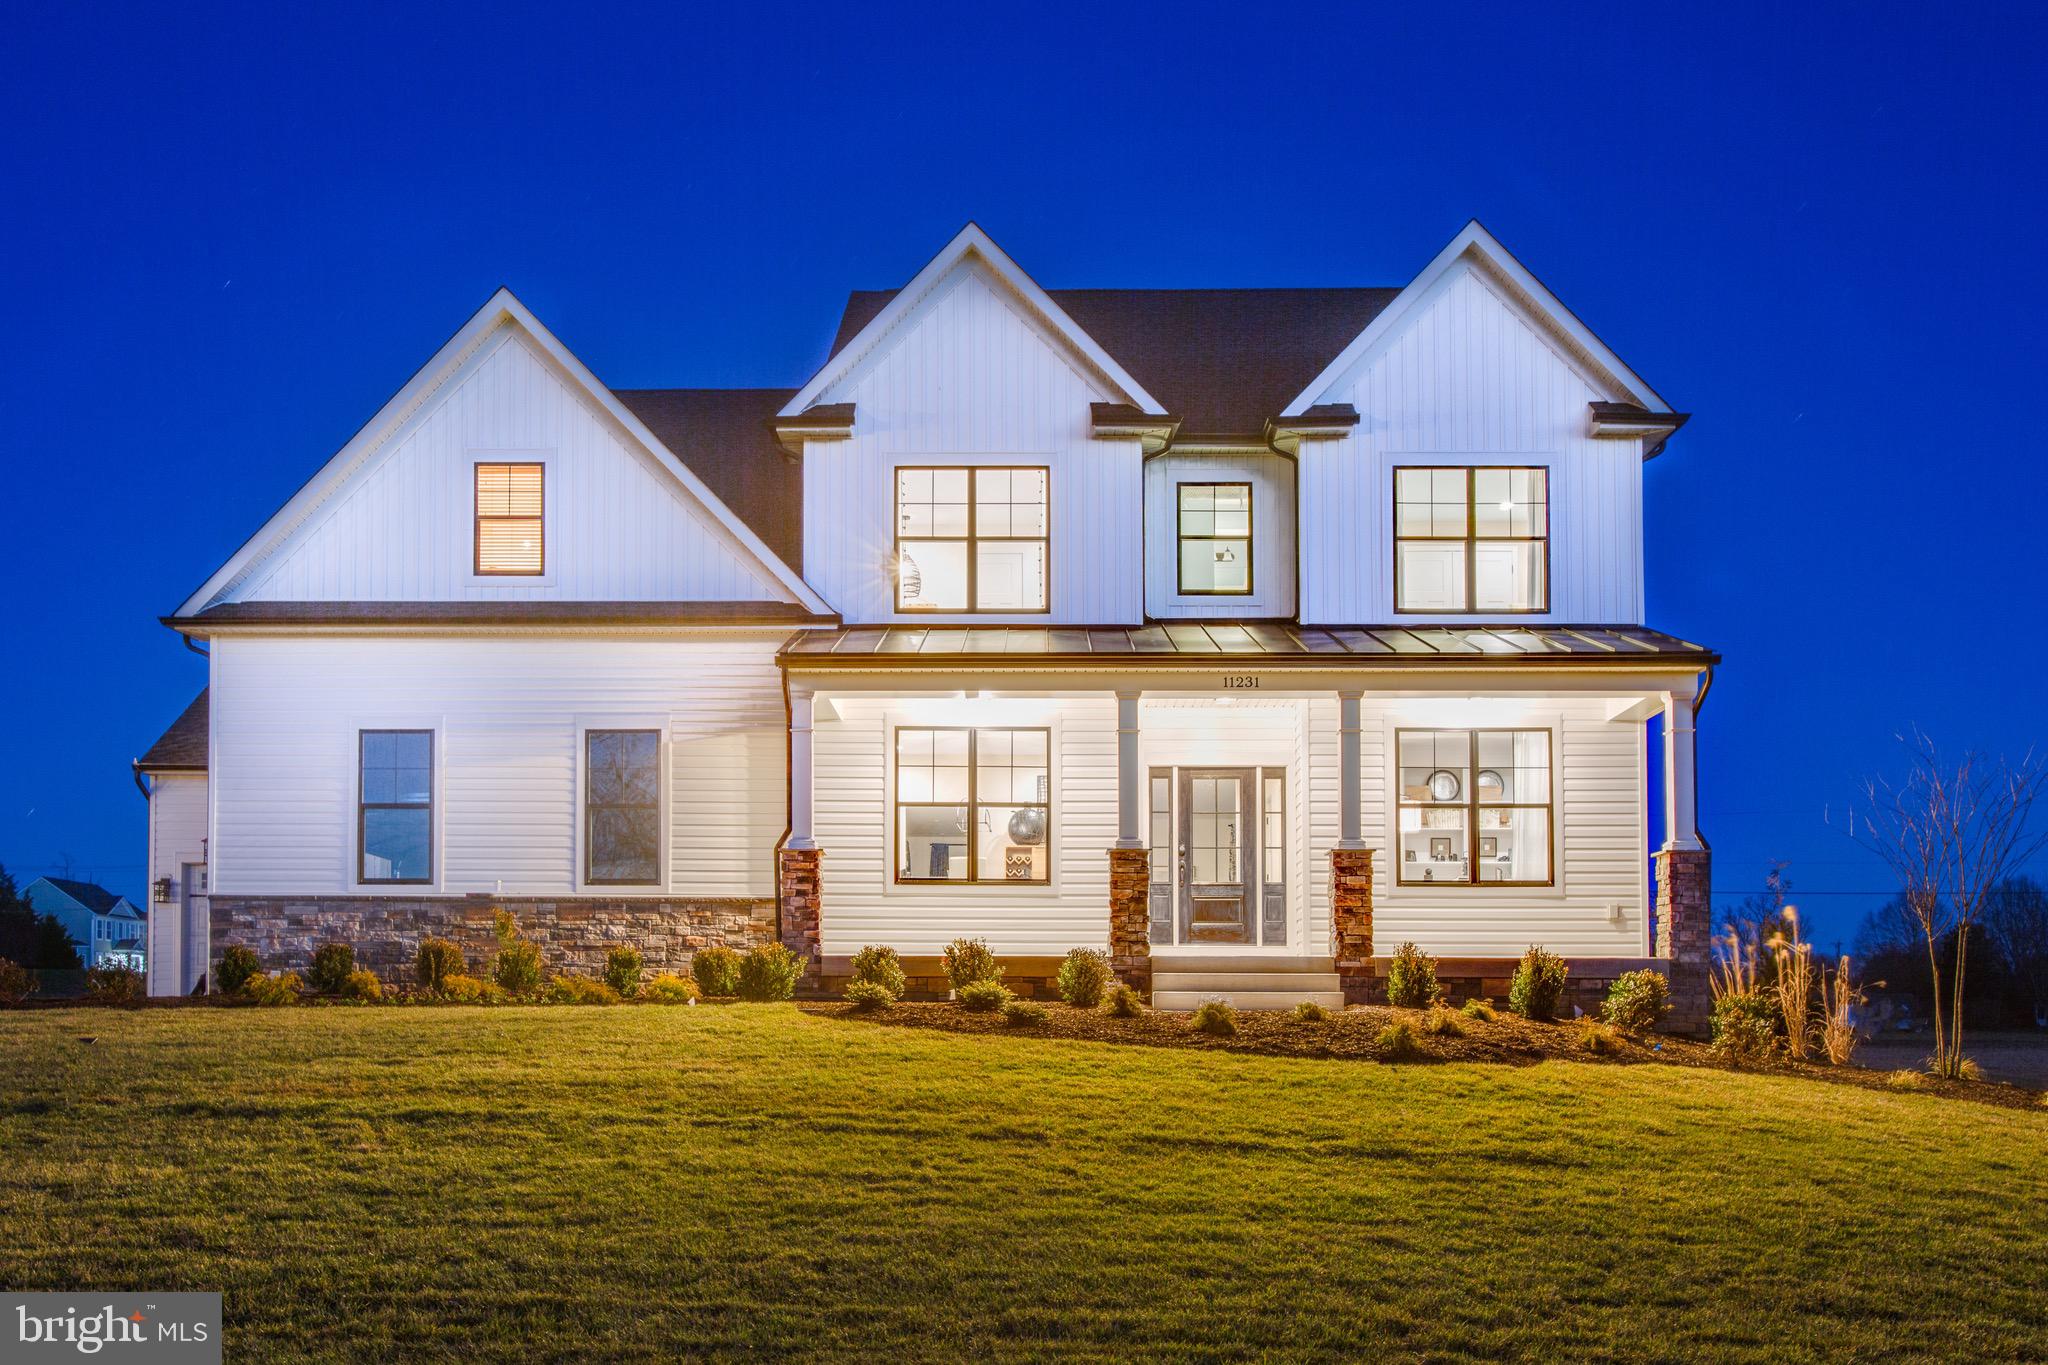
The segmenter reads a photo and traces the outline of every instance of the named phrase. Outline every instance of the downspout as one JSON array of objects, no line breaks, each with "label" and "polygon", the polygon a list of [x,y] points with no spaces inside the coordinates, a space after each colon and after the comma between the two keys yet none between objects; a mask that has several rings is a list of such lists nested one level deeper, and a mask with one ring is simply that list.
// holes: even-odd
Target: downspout
[{"label": "downspout", "polygon": [[785,825],[774,846],[772,857],[776,909],[775,922],[776,942],[783,942],[784,926],[784,903],[781,876],[781,854],[793,831],[793,711],[791,705],[787,664],[778,658],[784,712],[785,762]]},{"label": "downspout", "polygon": [[151,800],[154,795],[147,781],[139,760],[131,760],[132,775],[136,786],[146,801]]},{"label": "downspout", "polygon": [[1710,664],[1706,669],[1702,686],[1693,703],[1695,722],[1695,750],[1692,768],[1695,834],[1703,849],[1711,853],[1711,844],[1700,827],[1699,776],[1700,765],[1697,750],[1697,717],[1711,689],[1714,678],[1714,669]]}]

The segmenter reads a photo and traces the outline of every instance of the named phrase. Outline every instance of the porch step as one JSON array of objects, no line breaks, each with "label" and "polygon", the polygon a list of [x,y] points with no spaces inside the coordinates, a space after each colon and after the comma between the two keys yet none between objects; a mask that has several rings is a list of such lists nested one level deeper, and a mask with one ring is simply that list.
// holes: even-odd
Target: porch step
[{"label": "porch step", "polygon": [[1270,991],[1260,990],[1162,990],[1154,986],[1153,1005],[1157,1010],[1192,1011],[1207,1001],[1222,998],[1236,1009],[1248,1011],[1269,1011],[1290,1010],[1303,1001],[1312,1001],[1333,1010],[1343,1010],[1345,1002],[1341,990],[1331,991],[1290,989]]},{"label": "porch step", "polygon": [[1345,1006],[1341,980],[1327,956],[1292,956],[1252,953],[1193,953],[1181,951],[1153,955],[1153,1002],[1156,1009],[1191,1010],[1209,1000],[1221,999],[1242,1010],[1287,1010],[1306,1000],[1339,1010]]},{"label": "porch step", "polygon": [[1272,993],[1294,990],[1336,992],[1341,990],[1341,981],[1337,974],[1331,971],[1291,972],[1241,970],[1227,971],[1195,971],[1184,969],[1162,971],[1154,969],[1153,990],[1226,992],[1241,991]]},{"label": "porch step", "polygon": [[1225,973],[1232,972],[1329,974],[1333,970],[1330,956],[1298,955],[1253,952],[1235,953],[1190,952],[1181,949],[1165,948],[1152,950],[1150,960],[1154,973]]}]

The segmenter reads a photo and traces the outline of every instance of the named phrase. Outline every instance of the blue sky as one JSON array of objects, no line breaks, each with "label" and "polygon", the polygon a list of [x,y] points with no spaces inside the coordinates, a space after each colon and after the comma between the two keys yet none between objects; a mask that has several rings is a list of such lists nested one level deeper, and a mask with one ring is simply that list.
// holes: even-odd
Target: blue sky
[{"label": "blue sky", "polygon": [[19,8],[0,59],[0,162],[7,529],[0,554],[15,609],[0,747],[0,861],[25,874],[71,867],[140,893],[145,822],[127,767],[203,683],[203,664],[159,624],[500,283],[508,284],[613,386],[798,384],[822,357],[846,289],[897,285],[970,217],[1048,287],[1400,284],[1476,215],[1694,422],[1648,470],[1650,621],[1728,656],[1701,721],[1702,813],[1724,895],[1757,887],[1767,859],[1785,858],[1822,940],[1849,932],[1881,875],[1824,820],[1914,721],[1945,741],[2019,752],[2042,738],[2041,479],[2030,433],[2043,357],[2044,264],[2025,244],[2041,207],[2047,24],[2041,7],[1597,6],[1285,6],[608,9],[497,4],[473,10]]}]

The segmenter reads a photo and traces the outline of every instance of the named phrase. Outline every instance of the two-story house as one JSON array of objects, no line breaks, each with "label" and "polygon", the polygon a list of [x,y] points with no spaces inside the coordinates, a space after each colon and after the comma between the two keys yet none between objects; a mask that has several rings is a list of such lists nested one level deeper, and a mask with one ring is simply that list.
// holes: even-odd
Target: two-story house
[{"label": "two-story house", "polygon": [[166,620],[211,653],[203,776],[211,948],[246,942],[282,966],[332,936],[391,966],[425,933],[454,933],[484,950],[493,909],[507,907],[567,965],[627,938],[659,965],[682,966],[697,946],[780,935],[829,982],[863,944],[893,945],[921,976],[949,939],[982,936],[1028,984],[1076,945],[1102,948],[1162,1005],[1223,993],[1251,1005],[1367,995],[1379,960],[1406,939],[1440,956],[1447,979],[1494,991],[1531,943],[1565,954],[1586,989],[1648,961],[1672,969],[1682,1022],[1699,1022],[1704,994],[1706,853],[1694,827],[1694,716],[1716,656],[1644,625],[1642,468],[1685,420],[1476,222],[1401,288],[1045,290],[972,225],[898,289],[850,296],[828,359],[799,390],[608,390],[508,292],[491,299],[285,507]]},{"label": "two-story house", "polygon": [[147,917],[134,903],[96,883],[61,877],[40,877],[26,888],[22,895],[37,914],[52,916],[61,924],[86,967],[123,967],[139,971],[145,967]]}]

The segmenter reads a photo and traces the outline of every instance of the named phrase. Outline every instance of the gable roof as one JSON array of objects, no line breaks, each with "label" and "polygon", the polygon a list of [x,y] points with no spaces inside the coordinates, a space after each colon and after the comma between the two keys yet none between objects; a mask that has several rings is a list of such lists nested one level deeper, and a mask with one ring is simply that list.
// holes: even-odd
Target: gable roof
[{"label": "gable roof", "polygon": [[278,512],[178,608],[173,617],[184,620],[209,607],[301,528],[338,488],[355,476],[376,453],[387,447],[408,421],[418,416],[441,386],[503,324],[518,327],[567,378],[653,456],[784,590],[814,612],[827,613],[832,609],[717,496],[703,478],[680,460],[629,407],[600,382],[509,290],[501,287]]},{"label": "gable roof", "polygon": [[134,767],[146,771],[193,770],[203,771],[208,767],[209,689],[203,689],[140,759],[135,760]]},{"label": "gable roof", "polygon": [[789,566],[802,574],[802,469],[780,446],[769,423],[797,391],[791,388],[735,389],[620,389],[612,392]]},{"label": "gable roof", "polygon": [[46,883],[84,908],[96,914],[109,914],[123,898],[95,883],[55,877],[41,877],[38,882]]}]

